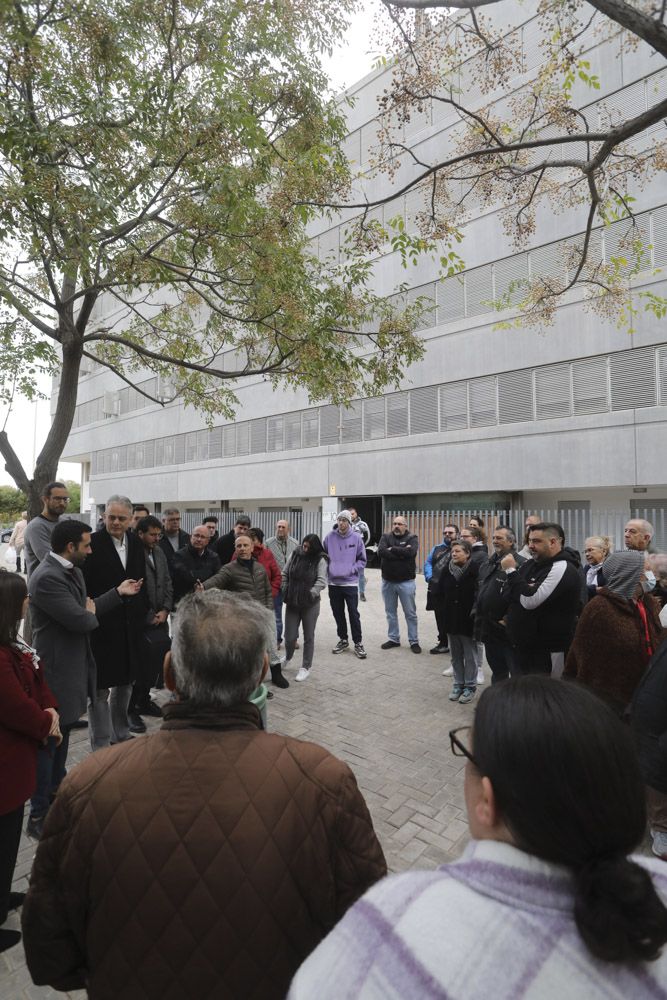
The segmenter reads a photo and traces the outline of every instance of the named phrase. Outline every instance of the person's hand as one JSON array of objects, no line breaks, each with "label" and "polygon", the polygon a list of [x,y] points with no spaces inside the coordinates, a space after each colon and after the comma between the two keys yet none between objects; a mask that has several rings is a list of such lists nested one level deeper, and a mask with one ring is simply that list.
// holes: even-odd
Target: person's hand
[{"label": "person's hand", "polygon": [[200,580],[196,580],[194,586],[194,592],[203,592],[204,588],[203,584]]},{"label": "person's hand", "polygon": [[139,592],[143,583],[143,578],[138,580],[126,579],[116,589],[120,596],[134,596]]},{"label": "person's hand", "polygon": [[510,569],[516,569],[517,565],[516,561],[511,553],[509,553],[503,557],[500,563],[502,569],[506,571]]},{"label": "person's hand", "polygon": [[63,739],[59,724],[59,715],[55,708],[50,707],[45,710],[52,717],[51,726],[48,734],[47,739],[53,737],[56,741],[56,745],[60,745]]},{"label": "person's hand", "polygon": [[92,614],[96,614],[96,607],[95,603],[93,599],[87,596],[86,601],[86,610]]},{"label": "person's hand", "polygon": [[153,625],[160,625],[166,622],[169,613],[165,610],[160,610],[155,616],[153,620]]}]

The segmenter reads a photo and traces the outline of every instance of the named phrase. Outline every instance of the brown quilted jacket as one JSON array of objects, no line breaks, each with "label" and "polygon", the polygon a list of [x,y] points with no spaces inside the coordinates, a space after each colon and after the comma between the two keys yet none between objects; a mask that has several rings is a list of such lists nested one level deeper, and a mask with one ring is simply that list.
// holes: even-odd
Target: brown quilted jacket
[{"label": "brown quilted jacket", "polygon": [[24,945],[34,982],[66,991],[86,986],[92,1000],[196,1000],[284,998],[295,970],[356,899],[386,872],[385,859],[351,769],[320,746],[261,731],[258,712],[251,704],[208,716],[188,717],[187,705],[176,705],[155,735],[94,753],[69,774],[51,808],[37,852],[23,916]]}]

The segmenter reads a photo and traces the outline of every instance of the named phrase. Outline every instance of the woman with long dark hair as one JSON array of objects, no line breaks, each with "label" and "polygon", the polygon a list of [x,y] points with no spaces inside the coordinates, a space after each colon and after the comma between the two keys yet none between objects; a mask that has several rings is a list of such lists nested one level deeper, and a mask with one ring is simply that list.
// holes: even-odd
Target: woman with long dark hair
[{"label": "woman with long dark hair", "polygon": [[304,639],[302,664],[295,678],[296,681],[305,681],[309,676],[313,658],[315,629],[320,610],[320,595],[327,585],[327,575],[328,557],[324,550],[319,535],[309,534],[304,537],[302,544],[292,554],[283,572],[282,585],[283,600],[286,608],[285,617],[285,635],[286,663],[293,659],[300,624],[302,625]]},{"label": "woman with long dark hair", "polygon": [[[22,576],[2,570],[0,574],[0,926],[4,923],[10,910],[18,908],[22,903],[24,894],[10,892],[21,835],[25,802],[35,792],[38,746],[52,736],[57,743],[61,740],[55,699],[44,680],[36,652],[19,638],[18,630],[26,609],[28,600],[26,584]],[[0,927],[0,952],[10,948],[20,940],[20,932]]]},{"label": "woman with long dark hair", "polygon": [[464,788],[471,840],[460,860],[435,871],[409,872],[383,880],[356,904],[302,966],[292,984],[289,1000],[406,997],[441,997],[464,1000],[493,995],[494,1000],[621,998],[664,997],[667,989],[667,907],[667,879],[662,861],[629,855],[643,840],[646,818],[643,784],[629,727],[623,725],[611,709],[584,688],[534,675],[509,679],[484,691],[472,726],[450,732],[453,753],[466,758]]}]

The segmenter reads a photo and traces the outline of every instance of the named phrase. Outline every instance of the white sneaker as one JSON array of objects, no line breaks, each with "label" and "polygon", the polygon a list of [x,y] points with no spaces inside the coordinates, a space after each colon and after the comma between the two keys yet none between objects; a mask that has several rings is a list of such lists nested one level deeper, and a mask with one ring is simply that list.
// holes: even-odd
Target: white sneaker
[{"label": "white sneaker", "polygon": [[305,669],[306,668],[301,667],[295,677],[295,681],[299,682],[304,681],[309,678],[309,670]]},{"label": "white sneaker", "polygon": [[448,677],[453,676],[453,667],[449,666],[442,671],[442,675]]},{"label": "white sneaker", "polygon": [[478,686],[484,684],[485,680],[485,678],[484,673],[482,668],[481,667],[478,671],[477,676],[476,683]]}]

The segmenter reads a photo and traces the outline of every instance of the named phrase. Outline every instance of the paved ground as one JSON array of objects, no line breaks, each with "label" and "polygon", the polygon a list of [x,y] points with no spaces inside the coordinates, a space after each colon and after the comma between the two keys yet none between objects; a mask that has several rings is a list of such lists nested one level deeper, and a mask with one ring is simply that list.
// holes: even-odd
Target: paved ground
[{"label": "paved ground", "polygon": [[[349,763],[366,798],[391,871],[434,867],[459,856],[468,838],[463,797],[463,761],[451,755],[447,731],[472,719],[473,706],[452,705],[447,699],[451,681],[441,675],[450,657],[427,654],[436,639],[433,614],[420,610],[422,655],[414,655],[407,644],[386,652],[378,647],[387,638],[378,571],[368,571],[367,603],[360,605],[367,660],[359,661],[351,651],[334,657],[330,651],[337,639],[328,601],[324,599],[316,635],[316,656],[309,681],[276,691],[269,705],[269,729],[322,744]],[[66,995],[32,985],[21,945],[0,955],[0,1000],[62,997]],[[23,837],[16,873],[15,889],[25,890],[34,852],[34,843]],[[72,762],[81,760],[89,751],[86,731],[74,732],[70,754]],[[422,577],[418,581],[418,608],[425,608],[425,585]],[[300,663],[300,651],[286,674],[291,681]],[[12,914],[5,927],[19,927],[18,914]],[[80,991],[67,996],[85,997]]]}]

